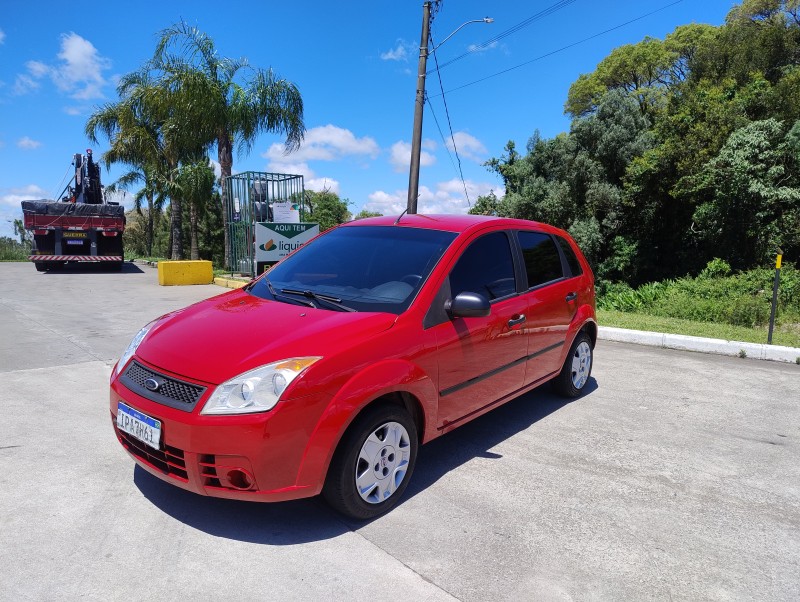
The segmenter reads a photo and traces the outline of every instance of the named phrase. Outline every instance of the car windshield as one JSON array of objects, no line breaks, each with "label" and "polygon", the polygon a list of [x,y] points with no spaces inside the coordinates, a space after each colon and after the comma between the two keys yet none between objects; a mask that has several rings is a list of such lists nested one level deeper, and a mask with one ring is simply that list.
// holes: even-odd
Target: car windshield
[{"label": "car windshield", "polygon": [[316,239],[277,265],[249,288],[249,293],[263,298],[338,311],[388,312],[398,314],[406,310],[446,249],[456,237],[456,233],[434,230],[389,226],[348,226],[338,228]]}]

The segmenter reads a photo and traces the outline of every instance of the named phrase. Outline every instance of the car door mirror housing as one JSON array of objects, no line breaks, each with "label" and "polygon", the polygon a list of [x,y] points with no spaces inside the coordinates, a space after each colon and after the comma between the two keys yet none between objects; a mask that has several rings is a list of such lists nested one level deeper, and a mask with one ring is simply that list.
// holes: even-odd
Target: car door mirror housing
[{"label": "car door mirror housing", "polygon": [[471,292],[462,292],[453,299],[446,303],[445,308],[451,318],[462,317],[462,318],[471,317],[486,317],[490,315],[491,307],[488,299],[484,296],[480,294]]}]

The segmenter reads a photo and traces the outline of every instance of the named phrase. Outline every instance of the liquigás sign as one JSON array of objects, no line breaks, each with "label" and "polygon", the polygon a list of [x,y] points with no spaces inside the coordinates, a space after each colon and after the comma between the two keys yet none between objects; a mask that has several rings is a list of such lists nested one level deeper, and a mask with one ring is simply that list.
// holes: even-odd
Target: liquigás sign
[{"label": "liquig\u00e1s sign", "polygon": [[319,225],[314,223],[266,223],[260,222],[255,224],[256,228],[256,243],[255,259],[257,263],[264,262],[276,262],[304,244],[319,233]]}]

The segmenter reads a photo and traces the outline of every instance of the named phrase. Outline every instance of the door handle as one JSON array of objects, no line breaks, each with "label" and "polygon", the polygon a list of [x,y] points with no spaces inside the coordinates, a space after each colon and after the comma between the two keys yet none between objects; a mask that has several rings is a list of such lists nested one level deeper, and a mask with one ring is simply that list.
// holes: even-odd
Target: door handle
[{"label": "door handle", "polygon": [[520,315],[511,319],[507,322],[509,328],[513,328],[513,327],[518,325],[524,323],[527,317],[523,314]]},{"label": "door handle", "polygon": [[567,302],[571,302],[576,300],[577,298],[577,293],[575,292],[570,292],[570,293],[566,295],[565,299]]}]

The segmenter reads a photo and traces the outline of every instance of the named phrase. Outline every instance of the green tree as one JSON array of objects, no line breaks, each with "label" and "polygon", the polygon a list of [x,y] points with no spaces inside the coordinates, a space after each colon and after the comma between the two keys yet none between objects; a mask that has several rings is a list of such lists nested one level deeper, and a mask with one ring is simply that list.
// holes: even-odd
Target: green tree
[{"label": "green tree", "polygon": [[[299,148],[305,131],[302,98],[295,84],[279,77],[271,70],[250,68],[246,59],[233,60],[218,54],[214,41],[206,34],[182,21],[162,31],[153,58],[144,69],[156,73],[161,86],[178,93],[182,103],[176,108],[185,113],[195,136],[206,145],[216,144],[218,161],[221,168],[222,192],[221,201],[224,207],[227,203],[227,192],[223,182],[232,174],[234,143],[241,154],[251,149],[258,135],[264,132],[285,134],[287,151]],[[228,227],[224,223],[225,263],[229,267]],[[223,220],[227,219],[223,210]]]},{"label": "green tree", "polygon": [[359,213],[355,215],[353,219],[355,220],[373,217],[381,217],[383,214],[365,209],[362,209]]},{"label": "green tree", "polygon": [[[138,190],[133,193],[134,209],[138,215],[146,217],[144,247],[141,252],[152,257],[155,221],[161,214],[166,198],[159,183],[159,179],[150,165],[143,165],[143,168],[130,170],[122,175],[117,181],[106,187],[106,192],[113,192],[118,189],[127,190],[140,186]],[[148,204],[143,212],[143,200]]]},{"label": "green tree", "polygon": [[714,252],[726,258],[732,267],[743,269],[768,260],[779,246],[792,253],[800,248],[800,185],[796,150],[792,148],[793,138],[786,135],[782,122],[773,119],[751,123],[733,132],[717,156],[705,165],[698,184],[711,190],[711,199],[699,205],[694,215],[699,235]]},{"label": "green tree", "polygon": [[[203,144],[193,134],[185,112],[175,109],[187,100],[160,85],[146,73],[139,72],[123,76],[118,87],[119,101],[105,104],[96,110],[88,119],[85,128],[86,136],[96,144],[101,133],[110,141],[111,146],[101,157],[106,164],[123,163],[132,167],[135,173],[125,177],[119,185],[123,187],[142,179],[144,183],[142,190],[148,204],[148,216],[154,215],[155,198],[169,197],[176,210],[171,212],[170,254],[173,259],[183,259],[181,197],[174,185],[174,177],[181,160],[201,154]],[[148,222],[148,238],[152,240],[152,223]]]},{"label": "green tree", "polygon": [[180,191],[181,195],[188,205],[189,215],[190,245],[190,259],[195,260],[200,258],[199,240],[198,236],[200,219],[204,213],[208,202],[212,197],[216,181],[213,169],[210,167],[207,157],[203,161],[181,165],[176,176],[176,184]]},{"label": "green tree", "polygon": [[319,224],[320,232],[350,220],[352,216],[348,209],[349,201],[345,199],[341,199],[336,193],[326,190],[320,192],[310,191],[306,191],[306,204],[310,209],[313,221]]}]

